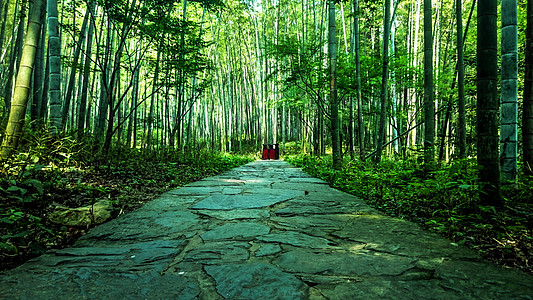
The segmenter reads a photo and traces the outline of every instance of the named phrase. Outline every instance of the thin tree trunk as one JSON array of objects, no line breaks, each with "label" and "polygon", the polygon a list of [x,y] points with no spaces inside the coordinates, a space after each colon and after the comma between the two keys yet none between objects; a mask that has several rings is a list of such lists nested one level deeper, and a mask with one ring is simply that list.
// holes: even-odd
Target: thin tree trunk
[{"label": "thin tree trunk", "polygon": [[90,13],[90,22],[88,31],[87,35],[87,39],[85,55],[86,56],[85,65],[83,69],[83,75],[82,90],[80,99],[79,103],[78,120],[77,124],[78,134],[82,134],[86,129],[87,125],[85,121],[87,117],[87,104],[89,84],[90,74],[91,74],[90,70],[92,58],[92,48],[94,29],[95,29],[94,16],[95,2],[91,0],[88,5],[88,9]]},{"label": "thin tree trunk", "polygon": [[337,89],[337,60],[336,37],[335,5],[333,0],[329,0],[329,51],[330,77],[330,95],[331,117],[331,133],[332,143],[333,165],[334,169],[340,170],[342,166],[342,161],[340,145],[339,124]]},{"label": "thin tree trunk", "polygon": [[11,101],[13,94],[13,79],[16,75],[16,70],[18,63],[18,57],[19,57],[18,53],[21,53],[23,45],[24,31],[25,17],[24,19],[25,14],[21,12],[21,17],[17,26],[17,36],[15,40],[15,44],[10,56],[10,62],[8,67],[7,80],[4,91],[4,101],[6,109],[9,109],[11,105]]},{"label": "thin tree trunk", "polygon": [[4,135],[0,152],[0,159],[5,160],[9,157],[11,153],[18,145],[19,140],[22,133],[22,129],[25,117],[27,105],[30,93],[30,86],[35,58],[38,48],[41,30],[41,13],[43,12],[44,2],[41,0],[35,0],[32,5],[30,12],[29,22],[27,32],[23,49],[22,58],[15,86],[15,90],[7,127]]},{"label": "thin tree trunk", "polygon": [[[35,61],[34,70],[33,74],[34,78],[32,88],[33,86],[33,95],[31,109],[31,120],[37,120],[45,117],[40,114],[43,103],[42,102],[43,97],[44,77],[45,58],[44,51],[45,46],[46,30],[41,25],[41,35],[39,41],[39,47],[37,50]],[[44,24],[45,20],[45,13],[41,13],[41,24]]]},{"label": "thin tree trunk", "polygon": [[[64,100],[64,104],[62,110],[62,128],[65,128],[68,117],[71,102],[73,101],[72,97],[74,89],[76,76],[78,67],[78,63],[80,55],[81,50],[85,41],[87,26],[90,16],[90,9],[87,9],[82,25],[79,38],[75,43],[76,44],[73,57],[72,64],[70,72],[70,77],[68,83]],[[74,118],[74,116],[71,117]]]},{"label": "thin tree trunk", "polygon": [[433,85],[433,44],[432,21],[432,0],[424,0],[424,115],[425,119],[424,134],[424,161],[426,170],[431,169],[434,163],[435,159],[435,109]]},{"label": "thin tree trunk", "polygon": [[466,159],[466,120],[465,99],[465,95],[464,54],[463,24],[462,17],[462,0],[457,0],[456,6],[457,30],[457,69],[458,73],[457,77],[458,87],[458,127],[457,129],[459,138],[458,142],[459,154],[459,159]]},{"label": "thin tree trunk", "polygon": [[382,60],[383,60],[382,83],[380,110],[379,129],[377,141],[377,150],[374,159],[376,163],[380,163],[385,140],[386,112],[386,105],[388,97],[388,76],[389,72],[388,68],[389,60],[389,54],[388,50],[389,46],[390,24],[390,10],[391,0],[385,0],[385,8],[383,25],[384,29],[383,40],[383,55]]},{"label": "thin tree trunk", "polygon": [[527,175],[533,175],[533,1],[529,0],[527,2],[527,21],[526,34],[525,57],[524,93],[522,125],[523,151],[524,173]]}]

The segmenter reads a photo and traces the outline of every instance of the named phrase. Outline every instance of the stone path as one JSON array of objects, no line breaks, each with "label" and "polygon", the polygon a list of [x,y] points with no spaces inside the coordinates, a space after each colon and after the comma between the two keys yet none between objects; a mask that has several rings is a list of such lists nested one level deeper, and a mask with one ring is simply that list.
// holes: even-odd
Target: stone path
[{"label": "stone path", "polygon": [[282,161],[257,161],[217,176],[205,179],[166,193],[140,209],[92,229],[71,248],[54,251],[33,260],[13,270],[0,274],[0,299],[324,299],[533,299],[533,276],[517,271],[504,269],[482,260],[468,249],[458,246],[409,222],[384,216],[355,197],[331,188],[321,180],[312,177]]}]

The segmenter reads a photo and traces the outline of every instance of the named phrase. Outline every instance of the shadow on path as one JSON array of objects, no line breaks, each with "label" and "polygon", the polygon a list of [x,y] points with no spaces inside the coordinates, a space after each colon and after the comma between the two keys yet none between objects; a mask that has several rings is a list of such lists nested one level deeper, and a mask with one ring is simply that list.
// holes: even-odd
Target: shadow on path
[{"label": "shadow on path", "polygon": [[421,229],[416,224],[382,215],[356,197],[331,188],[323,182],[282,161],[257,161],[216,176],[208,178],[166,193],[136,211],[120,217],[93,229],[72,247],[48,253],[17,268],[0,274],[0,299],[306,299],[533,299],[533,276],[519,271],[505,269],[484,261],[467,248],[453,245],[447,240]]}]

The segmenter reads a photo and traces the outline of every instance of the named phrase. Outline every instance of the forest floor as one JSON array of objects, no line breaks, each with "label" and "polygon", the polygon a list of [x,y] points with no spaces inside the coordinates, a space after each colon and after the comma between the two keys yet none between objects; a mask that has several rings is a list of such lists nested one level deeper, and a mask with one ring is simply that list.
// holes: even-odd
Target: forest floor
[{"label": "forest floor", "polygon": [[371,207],[362,199],[332,188],[325,182],[309,175],[283,161],[256,161],[215,176],[209,177],[167,192],[138,209],[92,229],[71,247],[49,252],[13,270],[0,273],[0,298],[6,299],[109,298],[150,299],[172,298],[187,299],[461,299],[496,299],[505,298],[528,299],[533,296],[533,274],[501,267],[482,259],[477,253],[464,246],[455,244],[408,221],[388,216]]},{"label": "forest floor", "polygon": [[148,154],[144,156],[134,153],[127,153],[123,159],[93,160],[91,164],[81,164],[55,165],[51,162],[41,166],[37,160],[27,156],[23,159],[17,158],[13,164],[6,164],[0,173],[0,270],[11,269],[51,249],[60,249],[70,246],[93,226],[66,226],[52,222],[49,217],[56,207],[76,208],[86,206],[102,199],[110,200],[113,205],[111,217],[114,218],[132,211],[144,205],[168,190],[232,168],[250,161],[248,157],[232,155],[217,155],[195,152],[195,155],[183,155],[179,157],[165,157],[157,153]]}]

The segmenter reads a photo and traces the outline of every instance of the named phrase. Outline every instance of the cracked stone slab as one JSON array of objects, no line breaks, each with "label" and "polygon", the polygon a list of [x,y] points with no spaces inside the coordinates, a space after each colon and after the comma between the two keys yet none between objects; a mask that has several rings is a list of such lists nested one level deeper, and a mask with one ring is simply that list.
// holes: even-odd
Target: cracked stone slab
[{"label": "cracked stone slab", "polygon": [[479,256],[465,247],[459,246],[452,246],[449,241],[433,233],[427,232],[415,224],[407,221],[386,216],[373,214],[374,215],[353,215],[345,224],[343,229],[332,234],[344,240],[366,243],[365,249],[372,250],[413,257],[443,257],[466,258],[473,260],[478,260]]},{"label": "cracked stone slab", "polygon": [[[462,292],[463,298],[478,299],[533,299],[533,276],[527,276],[523,271],[509,269],[505,270],[500,267],[485,261],[474,261],[446,260],[437,266],[434,277],[441,279],[440,285],[447,289],[458,290]],[[474,290],[472,286],[476,287]]]},{"label": "cracked stone slab", "polygon": [[240,194],[243,190],[242,188],[238,188],[226,187],[222,189],[222,194],[227,195],[235,195]]},{"label": "cracked stone slab", "polygon": [[292,272],[310,274],[354,276],[397,276],[410,269],[415,266],[416,260],[411,258],[383,253],[379,253],[367,251],[351,252],[318,252],[318,253],[305,249],[297,249],[281,254],[273,263],[280,268],[288,272]]},{"label": "cracked stone slab", "polygon": [[182,196],[174,195],[169,192],[164,194],[159,198],[145,204],[142,208],[142,210],[148,211],[148,210],[160,212],[168,211],[173,210],[181,210],[206,197],[204,196]]},{"label": "cracked stone slab", "polygon": [[277,244],[273,244],[269,243],[267,244],[263,244],[259,245],[259,249],[254,253],[256,257],[260,257],[272,255],[276,254],[282,251],[282,248]]},{"label": "cracked stone slab", "polygon": [[248,209],[267,207],[294,198],[294,194],[288,193],[285,195],[253,194],[237,195],[212,195],[192,206],[191,209],[214,210]]},{"label": "cracked stone slab", "polygon": [[184,196],[205,195],[217,193],[221,193],[223,186],[212,186],[206,185],[208,186],[186,186],[167,192],[173,195]]},{"label": "cracked stone slab", "polygon": [[205,271],[216,280],[216,288],[219,294],[228,299],[306,299],[308,287],[301,281],[292,275],[281,271],[273,266],[266,264],[255,263],[253,264],[220,265],[206,266]]},{"label": "cracked stone slab", "polygon": [[231,210],[201,210],[195,211],[199,214],[208,216],[214,218],[224,220],[228,220],[251,219],[264,219],[269,217],[271,213],[267,210],[261,209],[235,209]]},{"label": "cracked stone slab", "polygon": [[43,270],[50,267],[73,268],[86,267],[90,267],[94,269],[107,269],[112,267],[118,270],[157,270],[162,271],[183,248],[188,243],[184,240],[157,240],[151,241],[128,244],[120,243],[113,243],[102,246],[96,246],[76,247],[80,244],[75,244],[74,247],[57,250],[51,253],[43,255],[33,260],[36,264],[26,265],[20,268],[31,268],[34,270]]},{"label": "cracked stone slab", "polygon": [[345,222],[347,221],[348,217],[344,215],[310,215],[308,216],[301,216],[279,217],[275,216],[270,218],[270,220],[278,224],[278,226],[287,230],[292,230],[304,232],[319,236],[326,236],[332,232],[342,230]]},{"label": "cracked stone slab", "polygon": [[[120,272],[104,271],[83,267],[78,269],[58,269],[44,273],[18,273],[5,280],[0,276],[2,287],[0,291],[0,298],[5,299],[59,299],[63,298],[76,299],[196,299],[201,290],[197,282],[175,274],[166,274],[162,275],[156,271],[152,271],[141,273]],[[31,283],[32,288],[27,288],[27,282]]]},{"label": "cracked stone slab", "polygon": [[249,249],[251,245],[245,242],[208,242],[210,243],[203,244],[187,253],[182,261],[187,262],[206,264],[206,265],[213,264],[240,262],[247,260],[249,257]]},{"label": "cracked stone slab", "polygon": [[216,186],[220,186],[224,187],[229,186],[242,186],[244,183],[244,181],[230,178],[226,179],[227,178],[215,177],[210,177],[191,183],[188,184],[184,187],[197,187]]},{"label": "cracked stone slab", "polygon": [[447,290],[440,286],[438,280],[408,281],[394,280],[396,281],[386,280],[373,280],[371,281],[360,281],[362,282],[349,281],[332,285],[323,284],[315,287],[323,295],[329,299],[341,300],[348,299],[366,299],[370,300],[379,299],[388,299],[392,300],[401,299],[439,299],[443,300],[456,299],[467,299],[461,293]]},{"label": "cracked stone slab", "polygon": [[201,229],[199,216],[191,212],[185,211],[168,211],[157,214],[152,211],[140,209],[139,210],[129,213],[95,228],[91,229],[88,234],[81,238],[82,241],[90,239],[102,241],[104,240],[121,241],[135,240],[139,241],[148,240],[152,240],[157,238],[164,239],[178,238],[193,230]]},{"label": "cracked stone slab", "polygon": [[238,223],[228,223],[221,226],[215,228],[201,235],[201,238],[205,241],[221,240],[230,239],[250,239],[257,236],[268,234],[271,228],[265,225],[256,223],[248,222],[240,222]]},{"label": "cracked stone slab", "polygon": [[286,231],[280,232],[271,233],[267,235],[257,237],[257,240],[265,242],[274,242],[291,245],[299,247],[304,247],[316,249],[325,248],[331,248],[331,244],[332,242],[324,238],[312,236],[303,233],[291,231]]}]

